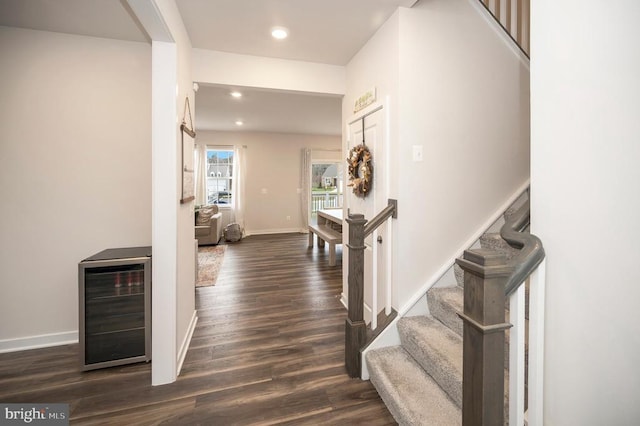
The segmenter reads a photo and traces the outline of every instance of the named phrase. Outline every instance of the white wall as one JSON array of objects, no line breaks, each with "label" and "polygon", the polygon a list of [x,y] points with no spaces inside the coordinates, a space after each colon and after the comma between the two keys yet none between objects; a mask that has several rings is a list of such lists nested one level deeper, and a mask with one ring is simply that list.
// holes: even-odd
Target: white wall
[{"label": "white wall", "polygon": [[640,51],[636,43],[640,38],[640,3],[630,0],[618,2],[613,8],[598,2],[573,1],[563,2],[532,2],[531,120],[532,124],[532,230],[542,239],[547,256],[544,425],[637,425],[640,414],[640,377],[638,370],[640,343],[638,304],[640,297],[640,271],[638,267],[640,228],[640,118]]},{"label": "white wall", "polygon": [[[529,177],[529,72],[527,67],[499,35],[467,0],[434,0],[420,3],[414,9],[400,9],[400,112],[398,158],[398,192],[400,216],[397,224],[398,258],[413,268],[396,268],[395,281],[403,284],[396,296],[396,303],[401,307],[452,257],[461,255],[460,249]],[[412,149],[414,145],[422,146],[424,162],[412,162]]]},{"label": "white wall", "polygon": [[[239,146],[246,145],[245,158],[247,171],[245,185],[246,202],[245,207],[245,225],[247,234],[298,232],[304,229],[300,195],[297,190],[301,184],[302,148],[323,149],[341,149],[341,136],[334,136],[249,132],[218,132],[204,131],[197,134],[197,143],[207,145]],[[287,220],[288,215],[291,219]]]},{"label": "white wall", "polygon": [[151,244],[151,180],[150,87],[151,48],[146,44],[0,27],[0,68],[2,95],[0,106],[0,196],[2,200],[0,234],[3,249],[0,258],[0,350],[78,340],[78,261],[106,248],[147,245]]},{"label": "white wall", "polygon": [[341,95],[345,93],[345,68],[341,66],[245,55],[199,49],[192,49],[193,79],[198,82],[274,89],[316,93],[337,94]]}]

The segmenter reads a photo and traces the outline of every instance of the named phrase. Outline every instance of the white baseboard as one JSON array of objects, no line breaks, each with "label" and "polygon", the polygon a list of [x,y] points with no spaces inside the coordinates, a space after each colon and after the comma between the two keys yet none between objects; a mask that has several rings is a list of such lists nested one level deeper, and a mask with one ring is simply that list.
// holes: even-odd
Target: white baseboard
[{"label": "white baseboard", "polygon": [[344,307],[348,310],[348,303],[346,295],[345,295],[343,291],[341,294],[340,301]]},{"label": "white baseboard", "polygon": [[298,233],[305,232],[298,228],[286,228],[282,229],[274,229],[252,230],[246,230],[246,236],[255,235],[266,235],[273,234],[294,233]]},{"label": "white baseboard", "polygon": [[195,329],[198,319],[196,310],[194,310],[187,332],[179,350],[178,355],[178,361],[177,365],[176,376],[179,376],[184,361]]},{"label": "white baseboard", "polygon": [[72,331],[42,335],[25,337],[13,339],[0,340],[0,353],[5,353],[49,347],[78,343],[79,341],[79,334],[77,330],[76,331]]}]

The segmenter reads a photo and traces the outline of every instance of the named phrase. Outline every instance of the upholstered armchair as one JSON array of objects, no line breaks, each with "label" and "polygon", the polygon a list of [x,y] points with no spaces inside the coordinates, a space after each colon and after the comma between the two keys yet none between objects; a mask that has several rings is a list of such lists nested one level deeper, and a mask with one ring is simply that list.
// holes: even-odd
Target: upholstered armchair
[{"label": "upholstered armchair", "polygon": [[221,218],[222,214],[220,213],[217,205],[209,205],[196,208],[195,215],[195,235],[198,241],[198,245],[203,245],[218,244],[219,241],[222,235],[222,222]]}]

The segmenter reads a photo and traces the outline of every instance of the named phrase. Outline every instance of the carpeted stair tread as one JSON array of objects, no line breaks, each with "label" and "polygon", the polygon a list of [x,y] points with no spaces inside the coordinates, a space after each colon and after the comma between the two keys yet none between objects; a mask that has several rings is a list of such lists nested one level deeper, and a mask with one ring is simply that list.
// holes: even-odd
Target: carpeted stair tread
[{"label": "carpeted stair tread", "polygon": [[[460,287],[456,286],[454,287],[443,287],[430,289],[427,293],[428,304],[431,315],[459,336],[463,337],[463,322],[457,314],[459,312],[463,312],[464,302],[464,289]],[[508,362],[509,350],[509,331],[507,330],[505,337],[505,362]],[[505,307],[506,322],[509,322],[509,311]],[[508,308],[508,300],[506,306]]]},{"label": "carpeted stair tread", "polygon": [[[429,316],[402,317],[397,324],[402,346],[371,350],[366,357],[371,381],[394,417],[402,425],[446,425],[461,424],[463,351],[463,323],[456,313],[464,311],[464,271],[455,263],[452,270],[458,285],[451,287],[432,287],[427,293]],[[519,254],[519,250],[513,248],[497,233],[487,232],[479,238],[480,248],[501,251],[510,260]],[[508,360],[510,331],[505,332],[505,424],[508,424]],[[505,220],[509,219],[517,209],[511,206],[504,214]],[[506,321],[509,322],[509,303],[507,299],[505,306]],[[528,281],[526,291],[526,320],[528,320]],[[495,229],[501,225],[497,221],[491,229]],[[525,359],[529,349],[525,346]],[[447,274],[447,285],[451,278]],[[471,247],[478,247],[477,243]]]},{"label": "carpeted stair tread", "polygon": [[464,287],[464,271],[456,262],[453,266],[454,270],[454,277],[455,275],[457,285],[461,287]]},{"label": "carpeted stair tread", "polygon": [[397,346],[373,350],[368,353],[366,358],[371,380],[389,410],[400,425],[461,425],[461,410],[455,403],[434,380],[416,362],[402,347]]},{"label": "carpeted stair tread", "polygon": [[463,349],[462,338],[433,318],[425,316],[416,316],[414,317],[405,317],[399,320],[398,327],[402,346],[416,361],[445,391],[455,402],[458,406],[462,407],[462,381]]},{"label": "carpeted stair tread", "polygon": [[503,239],[499,233],[484,233],[480,238],[480,244],[483,249],[493,249],[505,253],[508,259],[511,259],[520,252],[518,250],[512,247]]},{"label": "carpeted stair tread", "polygon": [[460,336],[462,336],[462,320],[458,317],[457,312],[463,312],[463,288],[457,286],[453,287],[449,287],[431,288],[427,293],[428,304],[431,315],[437,319]]}]

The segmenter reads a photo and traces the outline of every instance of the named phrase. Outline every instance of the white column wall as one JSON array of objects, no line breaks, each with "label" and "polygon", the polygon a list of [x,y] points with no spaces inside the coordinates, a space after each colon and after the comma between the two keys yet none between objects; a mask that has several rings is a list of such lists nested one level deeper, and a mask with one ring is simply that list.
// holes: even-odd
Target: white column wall
[{"label": "white column wall", "polygon": [[178,146],[175,127],[176,108],[175,95],[176,69],[175,65],[177,53],[175,43],[154,41],[152,45],[152,86],[154,107],[152,123],[153,137],[153,220],[152,321],[152,381],[154,385],[169,383],[176,380],[177,327],[178,221],[178,184],[176,177],[179,171],[176,160]]},{"label": "white column wall", "polygon": [[[191,44],[174,0],[155,0],[153,10],[157,15],[150,18],[150,23],[160,23],[159,28],[166,28],[166,32],[160,32],[158,38],[173,41],[153,41],[153,155],[153,254],[154,258],[153,281],[153,347],[152,384],[159,385],[175,381],[197,320],[195,309],[195,270],[193,201],[181,204],[182,182],[182,144],[180,127],[185,109],[185,99],[189,96],[192,116],[195,115],[191,73]],[[184,151],[193,154],[193,143],[188,141]]]},{"label": "white column wall", "polygon": [[640,342],[638,304],[640,297],[640,271],[636,266],[639,258],[640,216],[640,53],[637,42],[640,38],[640,3],[631,0],[619,1],[613,5],[592,1],[558,1],[532,1],[531,39],[532,43],[531,80],[532,165],[531,178],[532,208],[532,229],[543,241],[547,257],[544,399],[544,425],[637,425],[640,414],[640,376],[637,371],[640,358]]}]

